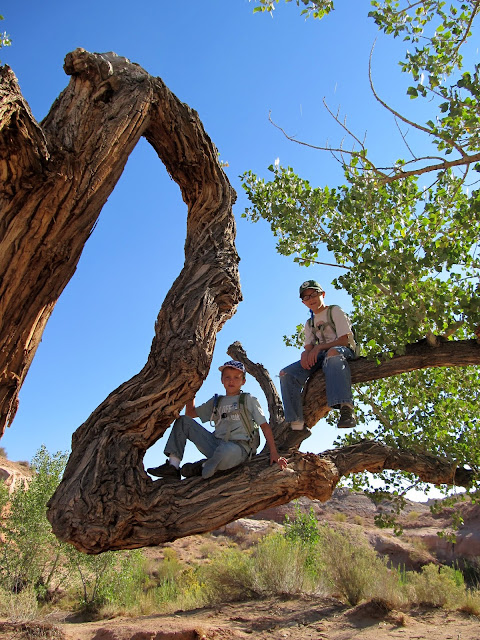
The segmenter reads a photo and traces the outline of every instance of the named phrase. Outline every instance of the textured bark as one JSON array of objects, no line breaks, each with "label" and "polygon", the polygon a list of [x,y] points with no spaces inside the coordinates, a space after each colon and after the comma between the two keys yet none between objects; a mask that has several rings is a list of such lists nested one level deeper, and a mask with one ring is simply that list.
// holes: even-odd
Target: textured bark
[{"label": "textured bark", "polygon": [[[79,49],[66,56],[64,69],[72,79],[39,127],[20,93],[14,74],[7,66],[1,70],[0,163],[2,178],[0,232],[0,435],[15,415],[19,391],[55,303],[75,270],[83,248],[103,206],[121,174],[130,153],[142,135],[149,140],[180,189],[188,208],[188,230],[185,248],[189,260],[166,299],[157,321],[157,333],[147,367],[138,379],[122,387],[122,401],[129,403],[153,394],[150,404],[149,431],[145,447],[162,410],[169,405],[161,424],[167,425],[189,394],[201,384],[210,362],[217,331],[234,312],[241,295],[237,273],[238,257],[234,246],[235,226],[231,208],[236,196],[217,160],[217,151],[206,134],[196,112],[177,99],[158,78],[153,78],[139,66],[113,54],[91,54]],[[135,389],[155,369],[154,379],[140,395]],[[187,367],[195,375],[186,376]],[[145,409],[134,409],[142,416]]]},{"label": "textured bark", "polygon": [[[143,467],[144,452],[158,439],[200,387],[210,367],[217,332],[233,314],[241,298],[232,205],[236,196],[218,162],[217,153],[195,112],[178,100],[159,79],[116,54],[93,54],[78,49],[66,57],[64,69],[72,78],[41,125],[36,123],[8,66],[0,70],[0,166],[3,183],[0,195],[0,435],[15,413],[20,389],[56,301],[74,272],[84,245],[94,227],[102,207],[119,178],[131,151],[142,135],[151,143],[180,189],[188,210],[184,267],[168,293],[157,318],[151,351],[143,370],[112,392],[72,437],[72,452],[62,481],[50,502],[48,515],[56,535],[88,553],[147,546],[214,529],[232,520],[302,496],[328,500],[340,477],[359,470],[406,469],[427,482],[469,484],[469,470],[456,470],[453,463],[424,455],[395,451],[374,443],[364,443],[319,455],[292,452],[291,432],[285,427],[280,399],[264,368],[249,361],[238,342],[230,350],[259,380],[267,396],[276,439],[288,452],[289,469],[282,471],[262,454],[240,468],[205,481],[197,478],[180,482],[151,481]],[[360,359],[352,365],[353,381],[360,382],[428,366],[478,364],[480,351],[476,342],[444,344],[436,349],[414,344],[406,354],[379,366]],[[313,375],[305,394],[306,422],[312,426],[326,411],[322,375]]]}]

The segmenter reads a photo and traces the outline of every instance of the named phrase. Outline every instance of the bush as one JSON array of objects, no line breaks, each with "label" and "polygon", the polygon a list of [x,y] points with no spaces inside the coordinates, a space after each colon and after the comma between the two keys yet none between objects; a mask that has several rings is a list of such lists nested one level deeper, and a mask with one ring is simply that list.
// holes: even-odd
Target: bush
[{"label": "bush", "polygon": [[312,507],[310,507],[309,513],[303,513],[300,508],[299,503],[295,500],[294,507],[294,516],[293,521],[287,514],[284,519],[285,537],[291,541],[298,542],[309,545],[314,545],[318,542],[319,538],[318,523]]},{"label": "bush", "polygon": [[320,538],[317,547],[320,560],[326,579],[332,588],[352,606],[357,605],[362,599],[376,597],[383,597],[384,593],[378,593],[376,586],[379,582],[383,583],[382,591],[388,583],[390,592],[395,591],[394,586],[398,581],[397,577],[388,568],[384,560],[379,558],[375,552],[357,532],[336,530],[324,524],[319,530]]},{"label": "bush", "polygon": [[207,601],[212,605],[220,602],[242,600],[257,595],[254,588],[253,563],[249,552],[233,549],[228,549],[213,556],[210,563],[199,570],[200,580],[203,584]]},{"label": "bush", "polygon": [[318,569],[317,557],[310,544],[303,543],[301,539],[292,539],[280,534],[274,534],[263,539],[252,552],[253,570],[253,590],[262,595],[293,595],[303,593],[311,593],[318,592],[320,588],[318,577],[320,573]]},{"label": "bush", "polygon": [[32,586],[28,586],[19,593],[12,593],[0,588],[0,616],[7,618],[10,622],[25,622],[33,620],[37,617],[38,611],[38,605],[35,591]]},{"label": "bush", "polygon": [[410,596],[413,601],[418,604],[424,604],[436,607],[447,607],[451,609],[458,608],[465,601],[466,595],[466,590],[462,573],[457,569],[446,566],[437,566],[433,564],[428,564],[423,567],[420,573],[411,572],[407,573],[406,580],[407,585],[411,588]]},{"label": "bush", "polygon": [[2,541],[0,548],[0,585],[9,592],[18,593],[28,587],[33,587],[40,601],[47,599],[50,591],[55,591],[66,578],[66,574],[58,571],[66,545],[58,540],[52,533],[50,524],[46,517],[46,505],[58,484],[66,462],[66,455],[58,453],[51,457],[43,446],[31,462],[35,473],[29,483],[18,487],[9,497],[5,493],[5,486],[0,493],[0,506],[4,506],[8,500],[6,515],[0,522],[0,537]]}]

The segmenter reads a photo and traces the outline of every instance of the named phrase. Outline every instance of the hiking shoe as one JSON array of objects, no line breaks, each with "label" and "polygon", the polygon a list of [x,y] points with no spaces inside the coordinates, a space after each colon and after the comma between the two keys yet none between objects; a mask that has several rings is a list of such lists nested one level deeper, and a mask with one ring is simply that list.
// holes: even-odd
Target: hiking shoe
[{"label": "hiking shoe", "polygon": [[356,420],[353,413],[353,409],[347,405],[343,405],[340,409],[340,417],[337,424],[337,428],[354,428],[356,425]]},{"label": "hiking shoe", "polygon": [[195,477],[197,476],[201,476],[202,474],[203,463],[206,461],[203,459],[192,463],[188,463],[184,464],[181,468],[181,475],[187,478]]},{"label": "hiking shoe", "polygon": [[147,468],[147,472],[152,475],[156,477],[165,478],[171,478],[175,479],[180,480],[181,478],[180,470],[178,469],[167,461],[167,462],[157,467],[151,468]]}]

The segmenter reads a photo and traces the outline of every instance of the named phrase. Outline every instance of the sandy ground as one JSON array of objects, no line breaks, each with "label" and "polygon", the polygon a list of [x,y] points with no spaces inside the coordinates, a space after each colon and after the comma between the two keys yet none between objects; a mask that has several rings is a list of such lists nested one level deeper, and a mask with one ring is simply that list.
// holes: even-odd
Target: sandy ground
[{"label": "sandy ground", "polygon": [[391,639],[420,640],[480,640],[480,622],[478,618],[457,612],[447,612],[441,609],[417,609],[406,612],[388,611],[381,605],[372,602],[349,608],[332,598],[302,598],[281,600],[277,598],[229,604],[218,607],[164,615],[145,616],[138,618],[121,618],[92,622],[70,622],[66,619],[42,623],[13,624],[0,621],[0,639],[5,640],[31,640],[35,639],[76,640],[212,640],[253,638],[261,640],[271,639],[312,640],[383,640]]}]

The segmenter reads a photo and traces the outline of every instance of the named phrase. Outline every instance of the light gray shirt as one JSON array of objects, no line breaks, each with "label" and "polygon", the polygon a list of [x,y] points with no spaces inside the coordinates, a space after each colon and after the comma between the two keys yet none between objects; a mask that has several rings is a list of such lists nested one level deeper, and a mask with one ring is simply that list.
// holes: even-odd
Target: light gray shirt
[{"label": "light gray shirt", "polygon": [[[205,403],[195,408],[197,415],[202,422],[214,421],[215,426],[215,437],[226,440],[249,440],[250,437],[244,426],[240,416],[239,400],[240,396],[221,396],[215,412],[213,412],[214,396]],[[258,400],[252,395],[245,393],[245,406],[246,410],[257,425],[263,424],[267,421]]]}]

